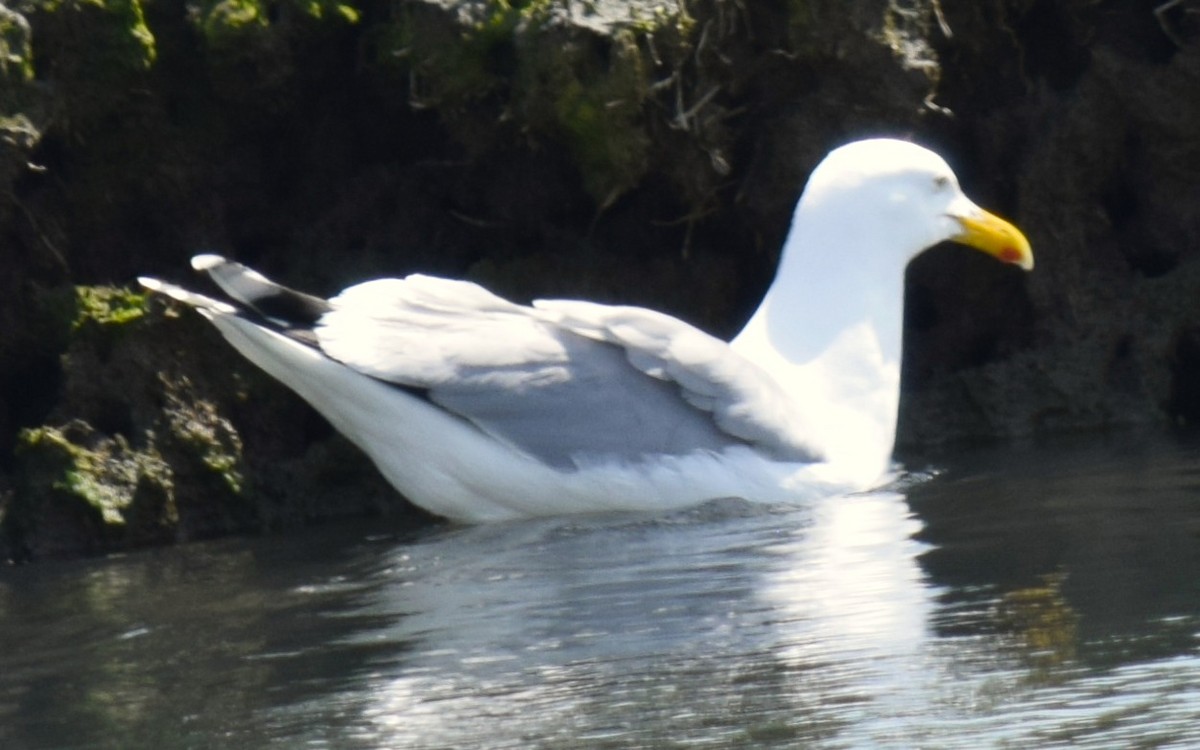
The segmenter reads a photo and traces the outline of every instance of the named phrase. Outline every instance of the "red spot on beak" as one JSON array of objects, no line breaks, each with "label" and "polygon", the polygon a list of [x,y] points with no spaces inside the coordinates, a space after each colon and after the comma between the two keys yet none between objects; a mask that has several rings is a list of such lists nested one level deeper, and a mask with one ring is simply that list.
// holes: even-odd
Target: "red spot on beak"
[{"label": "red spot on beak", "polygon": [[1015,264],[1020,263],[1022,259],[1021,253],[1016,249],[1012,247],[1004,247],[1000,252],[998,256],[1003,262]]}]

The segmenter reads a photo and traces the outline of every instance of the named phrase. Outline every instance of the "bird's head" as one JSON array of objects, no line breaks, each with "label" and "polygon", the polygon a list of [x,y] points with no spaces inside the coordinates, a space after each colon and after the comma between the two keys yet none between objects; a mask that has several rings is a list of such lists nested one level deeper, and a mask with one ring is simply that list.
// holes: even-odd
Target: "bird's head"
[{"label": "bird's head", "polygon": [[904,266],[917,253],[948,239],[973,247],[1003,262],[1031,271],[1034,261],[1029,242],[1014,225],[979,207],[962,192],[955,174],[939,155],[914,143],[891,139],[872,139],[852,142],[831,152],[813,172],[798,207],[797,223],[803,213],[816,211],[833,218],[846,237],[861,236],[864,246],[895,248]]}]

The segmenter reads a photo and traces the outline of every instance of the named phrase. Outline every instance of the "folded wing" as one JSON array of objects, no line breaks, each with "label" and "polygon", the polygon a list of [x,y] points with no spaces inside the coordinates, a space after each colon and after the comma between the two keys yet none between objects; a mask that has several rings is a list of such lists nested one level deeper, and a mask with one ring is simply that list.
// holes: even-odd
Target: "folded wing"
[{"label": "folded wing", "polygon": [[358,284],[329,301],[330,310],[320,317],[314,331],[319,347],[329,356],[366,375],[423,392],[433,402],[491,435],[554,466],[569,467],[600,461],[636,462],[649,455],[681,455],[700,450],[719,451],[734,445],[752,445],[783,460],[812,461],[820,458],[805,443],[787,402],[772,378],[718,340],[670,316],[639,308],[566,301],[538,301],[533,308],[514,304],[470,283],[417,275]]}]

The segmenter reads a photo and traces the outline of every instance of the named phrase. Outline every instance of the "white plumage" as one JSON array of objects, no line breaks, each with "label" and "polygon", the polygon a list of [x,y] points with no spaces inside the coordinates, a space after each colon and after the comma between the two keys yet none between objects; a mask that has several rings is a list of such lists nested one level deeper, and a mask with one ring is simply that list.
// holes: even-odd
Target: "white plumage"
[{"label": "white plumage", "polygon": [[612,510],[667,510],[721,497],[780,502],[868,488],[888,470],[898,399],[904,271],[912,257],[941,240],[955,239],[1027,269],[1033,267],[1029,244],[1016,228],[977,207],[962,194],[949,167],[936,154],[907,142],[880,139],[857,142],[833,151],[815,170],[798,205],[774,283],[744,331],[729,345],[671,316],[641,308],[555,300],[517,306],[474,284],[419,275],[361,283],[326,301],[283,288],[245,267],[208,254],[193,258],[193,266],[208,273],[234,302],[220,302],[151,278],[140,282],[199,309],[244,356],[297,392],[370,456],[388,480],[415,504],[455,520],[478,522],[547,514]]}]

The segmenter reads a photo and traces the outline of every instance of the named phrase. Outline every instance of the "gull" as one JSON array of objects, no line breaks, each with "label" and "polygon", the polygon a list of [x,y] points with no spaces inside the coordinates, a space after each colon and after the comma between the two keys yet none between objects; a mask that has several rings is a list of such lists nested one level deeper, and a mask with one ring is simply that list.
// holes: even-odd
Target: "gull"
[{"label": "gull", "polygon": [[1029,242],[1014,225],[982,209],[964,195],[952,170],[938,154],[907,141],[880,138],[853,142],[832,151],[814,170],[799,200],[773,282],[746,326],[731,342],[722,341],[670,315],[644,308],[573,300],[542,300],[516,305],[471,282],[421,275],[365,281],[327,299],[291,290],[234,261],[210,254],[196,255],[191,265],[211,278],[228,298],[217,300],[151,277],[139,283],[196,309],[245,357],[300,395],[370,458],[390,483],[415,505],[454,521],[476,523],[555,514],[613,511],[666,511],[728,497],[766,503],[798,502],[870,489],[889,475],[899,397],[905,267],[917,254],[942,241],[953,240],[1025,270],[1034,267]]}]

